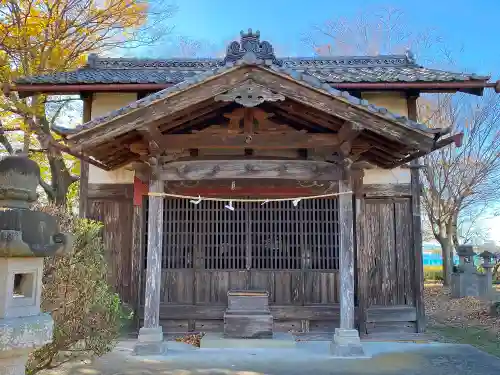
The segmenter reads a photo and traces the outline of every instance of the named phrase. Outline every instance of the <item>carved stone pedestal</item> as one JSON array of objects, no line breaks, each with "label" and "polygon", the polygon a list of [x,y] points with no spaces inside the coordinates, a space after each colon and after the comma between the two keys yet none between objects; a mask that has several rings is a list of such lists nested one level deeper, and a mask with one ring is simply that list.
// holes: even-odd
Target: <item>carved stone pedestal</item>
[{"label": "carved stone pedestal", "polygon": [[345,358],[368,358],[365,353],[361,344],[359,333],[356,329],[346,329],[336,328],[334,338],[331,344],[331,353],[334,357]]},{"label": "carved stone pedestal", "polygon": [[268,306],[268,293],[265,291],[228,291],[228,308],[224,315],[224,337],[231,338],[273,338],[273,319]]}]

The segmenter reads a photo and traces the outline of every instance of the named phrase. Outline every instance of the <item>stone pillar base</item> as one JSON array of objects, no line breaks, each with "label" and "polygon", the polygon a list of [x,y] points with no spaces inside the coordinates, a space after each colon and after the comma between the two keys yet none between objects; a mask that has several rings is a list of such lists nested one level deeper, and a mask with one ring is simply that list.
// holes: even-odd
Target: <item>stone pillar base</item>
[{"label": "stone pillar base", "polygon": [[359,333],[356,329],[347,329],[335,328],[335,334],[333,340],[331,344],[331,353],[334,357],[345,358],[357,359],[362,358],[370,358],[365,353],[361,344]]},{"label": "stone pillar base", "polygon": [[138,341],[134,348],[134,354],[139,356],[148,355],[164,355],[167,351],[166,343],[164,343],[163,338],[163,333],[161,325],[160,327],[150,328],[143,327],[139,330]]},{"label": "stone pillar base", "polygon": [[28,358],[29,351],[25,351],[21,355],[12,357],[2,358],[0,356],[0,375],[24,375],[26,371],[26,365]]},{"label": "stone pillar base", "polygon": [[52,338],[54,322],[49,314],[41,314],[37,316],[19,317],[14,318],[0,319],[0,375],[24,375],[26,362],[27,362],[29,353],[33,350],[51,342]]}]

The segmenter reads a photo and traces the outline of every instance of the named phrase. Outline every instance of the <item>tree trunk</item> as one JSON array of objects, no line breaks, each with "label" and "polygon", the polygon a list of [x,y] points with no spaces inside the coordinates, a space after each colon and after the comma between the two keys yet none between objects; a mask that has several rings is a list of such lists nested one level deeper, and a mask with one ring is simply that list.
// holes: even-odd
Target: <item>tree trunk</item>
[{"label": "tree trunk", "polygon": [[23,154],[27,156],[29,154],[29,150],[31,141],[31,136],[29,132],[28,131],[24,131],[23,140]]},{"label": "tree trunk", "polygon": [[446,286],[450,286],[451,282],[451,276],[453,268],[453,242],[451,237],[444,237],[439,240],[442,249],[443,267],[443,284]]},{"label": "tree trunk", "polygon": [[59,206],[66,206],[67,200],[67,195],[70,185],[77,181],[77,177],[71,175],[68,170],[67,166],[65,164],[62,153],[58,150],[51,149],[47,154],[47,156],[49,163],[51,175],[51,184],[43,183],[41,181],[41,184],[47,194],[49,201]]}]

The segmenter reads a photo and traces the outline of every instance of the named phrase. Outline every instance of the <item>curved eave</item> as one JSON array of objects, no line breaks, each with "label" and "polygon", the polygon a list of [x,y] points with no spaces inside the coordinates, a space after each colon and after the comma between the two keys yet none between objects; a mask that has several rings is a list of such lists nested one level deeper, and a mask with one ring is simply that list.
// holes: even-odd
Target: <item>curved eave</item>
[{"label": "curved eave", "polygon": [[[500,81],[494,82],[489,82],[485,80],[454,81],[440,82],[353,82],[329,83],[332,87],[343,90],[384,91],[398,91],[413,90],[421,92],[455,92],[459,91],[481,96],[485,88],[493,88],[498,93],[500,93]],[[95,84],[24,84],[13,85],[4,89],[4,91],[13,91],[18,92],[21,97],[28,97],[38,93],[49,94],[78,94],[84,92],[121,92],[128,91],[132,92],[145,91],[155,91],[164,89],[173,85],[166,83],[110,84],[97,83]]]}]

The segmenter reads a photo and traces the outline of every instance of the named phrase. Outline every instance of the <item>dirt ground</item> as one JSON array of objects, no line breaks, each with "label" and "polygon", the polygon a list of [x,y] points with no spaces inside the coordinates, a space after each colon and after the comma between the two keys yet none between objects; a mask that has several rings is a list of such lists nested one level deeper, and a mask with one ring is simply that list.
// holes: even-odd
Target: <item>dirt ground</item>
[{"label": "dirt ground", "polygon": [[500,317],[492,317],[489,313],[489,303],[480,300],[472,297],[467,297],[459,299],[454,299],[450,298],[450,290],[438,284],[425,286],[424,294],[426,311],[428,323],[427,331],[437,336],[441,341],[470,344],[489,353],[500,357]]}]

